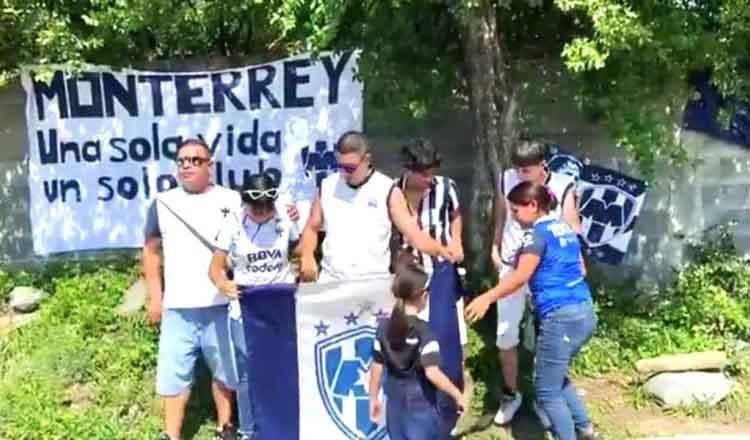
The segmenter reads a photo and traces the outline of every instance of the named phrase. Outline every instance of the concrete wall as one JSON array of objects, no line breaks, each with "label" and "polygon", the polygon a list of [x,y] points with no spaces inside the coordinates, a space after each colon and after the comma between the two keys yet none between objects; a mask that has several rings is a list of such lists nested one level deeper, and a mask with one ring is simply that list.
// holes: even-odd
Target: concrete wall
[{"label": "concrete wall", "polygon": [[[702,230],[718,222],[733,218],[738,221],[737,242],[744,251],[750,251],[750,150],[730,145],[690,132],[683,135],[686,147],[700,162],[696,165],[687,165],[679,170],[665,170],[658,182],[652,182],[625,263],[617,268],[602,267],[605,272],[620,279],[634,277],[647,284],[665,282],[671,272],[668,267],[682,263],[685,239],[699,236]],[[0,260],[21,261],[33,260],[28,211],[28,188],[26,182],[24,159],[27,149],[24,115],[25,98],[20,85],[14,84],[0,91],[0,198]],[[576,110],[572,97],[560,96],[559,90],[553,94],[540,94],[527,103],[535,115],[533,132],[567,147],[582,157],[587,157],[595,164],[617,169],[637,177],[637,172],[621,151],[614,149],[603,128],[587,122]],[[445,158],[442,173],[454,177],[466,196],[470,187],[472,163],[470,125],[466,113],[458,109],[449,115],[435,117],[415,127],[415,131],[430,136],[441,149]],[[379,122],[371,133],[376,148],[378,165],[393,176],[398,172],[398,149],[402,136],[391,133],[387,125]]]}]

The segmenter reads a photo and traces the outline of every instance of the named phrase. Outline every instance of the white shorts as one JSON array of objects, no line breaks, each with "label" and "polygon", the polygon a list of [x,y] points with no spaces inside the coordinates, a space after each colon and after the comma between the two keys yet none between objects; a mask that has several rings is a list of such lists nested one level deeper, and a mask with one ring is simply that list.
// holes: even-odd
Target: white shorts
[{"label": "white shorts", "polygon": [[[512,294],[503,298],[497,302],[497,323],[496,344],[499,349],[504,350],[512,349],[520,344],[520,326],[525,311],[527,299],[529,293],[528,286],[525,285]],[[500,269],[500,276],[501,278],[514,268],[504,265]]]},{"label": "white shorts", "polygon": [[[459,339],[462,346],[466,345],[468,341],[468,336],[466,323],[464,317],[464,298],[459,298],[456,303],[458,324],[459,332]],[[429,322],[429,295],[424,309],[418,314],[418,317],[423,320]]]}]

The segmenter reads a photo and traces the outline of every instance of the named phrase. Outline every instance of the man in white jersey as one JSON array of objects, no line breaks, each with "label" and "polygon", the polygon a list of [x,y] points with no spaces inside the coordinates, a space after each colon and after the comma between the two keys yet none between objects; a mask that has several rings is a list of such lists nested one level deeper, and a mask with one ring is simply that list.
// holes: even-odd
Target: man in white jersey
[{"label": "man in white jersey", "polygon": [[[564,220],[576,234],[581,234],[581,225],[575,198],[575,179],[568,175],[549,171],[546,161],[546,148],[544,144],[534,141],[522,140],[515,147],[511,155],[512,168],[505,170],[499,180],[497,195],[495,199],[495,231],[492,249],[492,259],[499,272],[501,278],[515,267],[517,253],[522,246],[523,229],[509,214],[509,207],[506,195],[521,181],[530,181],[545,185],[558,201],[558,206],[552,214]],[[515,293],[497,302],[498,319],[497,326],[497,344],[499,351],[499,359],[504,381],[504,387],[500,407],[494,419],[495,423],[501,425],[509,423],[520,406],[522,397],[518,390],[518,360],[517,347],[520,341],[519,336],[520,325],[526,306],[528,288],[525,286]],[[537,410],[545,425],[545,416]]]},{"label": "man in white jersey", "polygon": [[[148,293],[147,319],[153,324],[161,321],[156,384],[157,391],[164,401],[165,420],[164,433],[160,435],[159,440],[179,440],[187,403],[194,378],[194,367],[200,351],[213,374],[212,392],[217,412],[218,427],[214,439],[219,440],[235,439],[235,431],[231,424],[233,390],[236,380],[232,367],[227,308],[227,299],[211,282],[207,272],[212,256],[211,240],[225,217],[240,207],[239,193],[211,184],[212,159],[209,147],[199,139],[188,139],[177,148],[177,159],[179,187],[158,194],[149,210],[145,232],[145,243],[143,249],[143,267]],[[164,286],[162,286],[162,261],[164,265]]]},{"label": "man in white jersey", "polygon": [[393,179],[373,169],[371,150],[367,140],[362,133],[351,131],[342,135],[338,142],[339,148],[338,164],[340,171],[325,178],[322,182],[320,192],[312,206],[311,212],[301,238],[301,254],[300,269],[302,281],[313,281],[318,279],[318,266],[314,256],[318,241],[318,233],[324,230],[326,235],[322,247],[322,268],[320,282],[388,276],[391,263],[391,232],[394,225],[414,248],[432,256],[441,256],[451,261],[455,259],[451,251],[419,228],[415,220],[409,213],[402,190],[394,185]]}]

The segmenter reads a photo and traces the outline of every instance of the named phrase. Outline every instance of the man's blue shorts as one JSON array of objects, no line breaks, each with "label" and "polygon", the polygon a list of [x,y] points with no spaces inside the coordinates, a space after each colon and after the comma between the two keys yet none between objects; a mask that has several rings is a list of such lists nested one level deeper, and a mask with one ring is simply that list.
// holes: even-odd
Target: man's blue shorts
[{"label": "man's blue shorts", "polygon": [[237,381],[233,366],[228,314],[228,307],[223,305],[200,308],[165,309],[162,316],[157,367],[156,389],[158,394],[164,396],[174,396],[180,394],[193,384],[195,364],[199,353],[202,354],[216,381],[220,382],[230,389],[235,389]]}]

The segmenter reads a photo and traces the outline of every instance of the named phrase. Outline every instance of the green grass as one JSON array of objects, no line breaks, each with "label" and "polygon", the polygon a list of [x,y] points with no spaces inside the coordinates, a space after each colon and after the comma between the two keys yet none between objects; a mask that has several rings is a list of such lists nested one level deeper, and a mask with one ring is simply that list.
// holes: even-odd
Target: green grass
[{"label": "green grass", "polygon": [[[0,439],[26,440],[49,439],[107,439],[142,440],[154,437],[161,425],[160,402],[153,389],[158,333],[145,325],[142,316],[123,318],[113,312],[124,291],[138,276],[136,262],[131,258],[75,264],[54,263],[34,271],[16,271],[0,268],[0,310],[13,286],[32,285],[52,294],[42,305],[39,320],[0,339]],[[741,378],[750,375],[750,348],[735,341],[750,336],[750,270],[742,267],[743,261],[726,257],[686,268],[675,285],[655,301],[625,289],[595,287],[599,330],[574,363],[573,374],[577,377],[597,377],[614,373],[635,379],[633,361],[661,354],[706,349],[727,349],[731,357],[729,371]],[[518,420],[507,430],[490,425],[496,408],[501,379],[494,342],[494,313],[488,313],[489,318],[470,328],[467,365],[475,382],[471,409],[460,426],[468,433],[461,438],[482,440],[518,438],[543,440],[544,436],[526,403]],[[664,412],[665,417],[714,418],[737,421],[750,419],[750,387],[745,379],[733,394],[715,408],[699,406]],[[210,439],[214,421],[207,375],[204,368],[190,403],[183,437],[187,439]],[[609,439],[628,438],[638,433],[611,422],[612,402],[587,400],[594,420]],[[627,387],[624,405],[643,411],[657,411],[659,405],[634,382]],[[522,391],[532,396],[532,355],[521,351]]]}]

